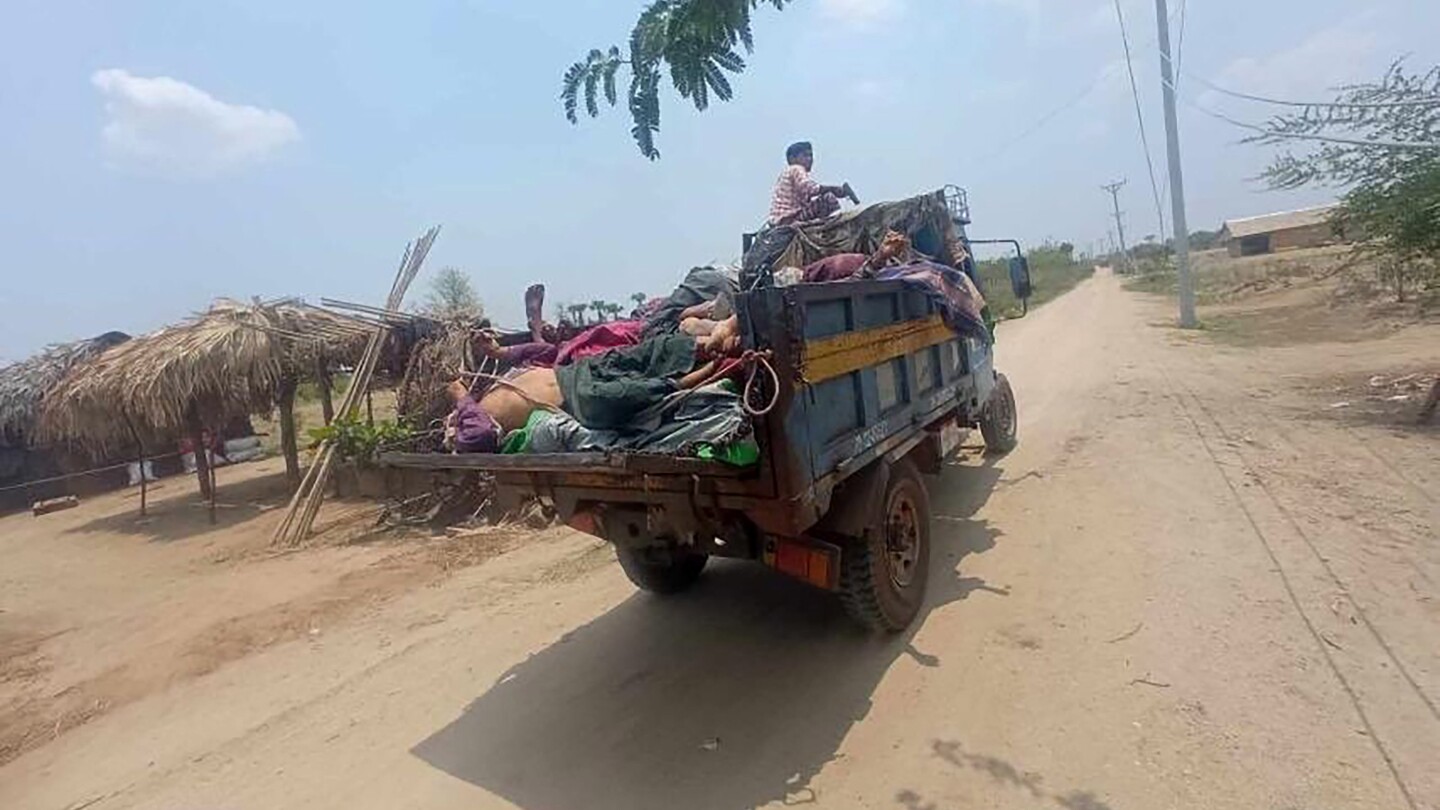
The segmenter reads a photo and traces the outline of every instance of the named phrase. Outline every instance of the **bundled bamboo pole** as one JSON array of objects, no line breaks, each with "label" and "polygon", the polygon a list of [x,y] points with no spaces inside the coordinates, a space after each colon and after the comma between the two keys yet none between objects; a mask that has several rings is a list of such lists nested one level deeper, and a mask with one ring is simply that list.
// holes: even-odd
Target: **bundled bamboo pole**
[{"label": "bundled bamboo pole", "polygon": [[[272,539],[273,544],[295,545],[302,541],[309,533],[324,497],[324,489],[332,470],[335,454],[334,443],[326,439],[317,449],[313,460],[290,502],[285,516],[277,527]],[[407,246],[387,299],[384,312],[388,315],[398,315],[406,293],[417,276],[439,230],[437,225]],[[369,386],[372,375],[379,360],[388,329],[377,325],[373,330],[338,411],[341,419],[353,418]]]}]

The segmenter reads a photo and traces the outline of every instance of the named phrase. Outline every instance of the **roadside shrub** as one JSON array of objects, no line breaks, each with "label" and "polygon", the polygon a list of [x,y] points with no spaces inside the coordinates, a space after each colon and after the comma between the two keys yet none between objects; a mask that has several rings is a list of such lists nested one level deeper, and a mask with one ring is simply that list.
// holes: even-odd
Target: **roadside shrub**
[{"label": "roadside shrub", "polygon": [[404,444],[414,437],[414,432],[407,426],[386,419],[372,424],[361,418],[337,418],[331,425],[309,430],[312,449],[327,440],[332,441],[340,460],[366,465],[374,463],[380,452],[396,445]]}]

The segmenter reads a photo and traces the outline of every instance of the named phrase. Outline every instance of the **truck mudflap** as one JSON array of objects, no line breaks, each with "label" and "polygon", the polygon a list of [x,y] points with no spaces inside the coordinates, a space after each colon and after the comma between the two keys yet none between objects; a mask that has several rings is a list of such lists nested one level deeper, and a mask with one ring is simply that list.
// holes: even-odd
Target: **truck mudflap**
[{"label": "truck mudflap", "polygon": [[764,539],[762,558],[765,565],[789,576],[825,590],[836,591],[840,586],[842,551],[839,545],[812,538],[787,538],[768,536]]}]

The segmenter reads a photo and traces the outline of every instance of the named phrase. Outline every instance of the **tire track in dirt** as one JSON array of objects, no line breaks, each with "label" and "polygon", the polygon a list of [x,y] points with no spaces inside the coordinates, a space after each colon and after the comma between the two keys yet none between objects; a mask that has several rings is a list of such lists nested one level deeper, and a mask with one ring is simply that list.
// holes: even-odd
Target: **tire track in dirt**
[{"label": "tire track in dirt", "polygon": [[[1243,483],[1238,484],[1230,471],[1236,468],[1258,482],[1259,476],[1237,451],[1231,450],[1229,464],[1220,457],[1224,454],[1202,427],[1196,413],[1197,408],[1223,438],[1225,434],[1218,421],[1192,392],[1161,367],[1158,374],[1164,381],[1170,397],[1186,420],[1244,516],[1254,536],[1271,562],[1293,609],[1310,636],[1314,647],[1343,692],[1363,727],[1363,732],[1385,764],[1394,784],[1410,810],[1419,810],[1422,806],[1415,797],[1411,784],[1402,773],[1395,750],[1378,733],[1375,721],[1361,697],[1361,687],[1344,673],[1331,648],[1337,645],[1322,632],[1304,604],[1296,586],[1296,577],[1281,561],[1277,540],[1262,528],[1262,520],[1242,493]],[[1294,525],[1293,519],[1263,486],[1266,503],[1290,525]],[[1184,401],[1187,394],[1194,403],[1193,408]],[[1375,690],[1375,694],[1384,694],[1384,690]],[[1319,556],[1312,546],[1311,553]]]},{"label": "tire track in dirt", "polygon": [[1345,432],[1354,440],[1355,444],[1384,468],[1396,479],[1402,482],[1423,499],[1433,505],[1440,504],[1440,495],[1428,491],[1398,468],[1390,461],[1375,451],[1370,443],[1355,433],[1354,429],[1347,425],[1341,425]]},{"label": "tire track in dirt", "polygon": [[[1223,424],[1194,392],[1186,391],[1221,437],[1235,449],[1235,455],[1245,461],[1247,473],[1283,517],[1293,531],[1303,542],[1375,641],[1381,648],[1413,691],[1425,705],[1434,719],[1440,723],[1440,710],[1435,701],[1418,682],[1407,665],[1395,651],[1392,645],[1376,626],[1371,616],[1355,597],[1352,585],[1338,574],[1327,555],[1321,552],[1315,539],[1302,525],[1291,510],[1286,508],[1265,475],[1260,473],[1256,464],[1245,459],[1245,453],[1238,449],[1243,443],[1239,438],[1227,432]],[[1252,413],[1265,421],[1272,432],[1293,447],[1298,447],[1292,436],[1276,420],[1261,409],[1255,409]],[[1326,451],[1306,447],[1306,455],[1313,456]],[[1403,476],[1396,476],[1405,484],[1411,483]],[[1324,465],[1324,459],[1317,458],[1314,463]]]}]

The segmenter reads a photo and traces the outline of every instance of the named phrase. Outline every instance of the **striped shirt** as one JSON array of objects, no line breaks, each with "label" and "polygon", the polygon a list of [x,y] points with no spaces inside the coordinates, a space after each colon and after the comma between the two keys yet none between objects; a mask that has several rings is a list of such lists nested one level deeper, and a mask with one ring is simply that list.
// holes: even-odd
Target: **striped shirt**
[{"label": "striped shirt", "polygon": [[774,187],[768,221],[772,224],[781,223],[802,211],[820,193],[821,185],[810,177],[809,172],[802,166],[793,164],[787,166],[780,174]]}]

